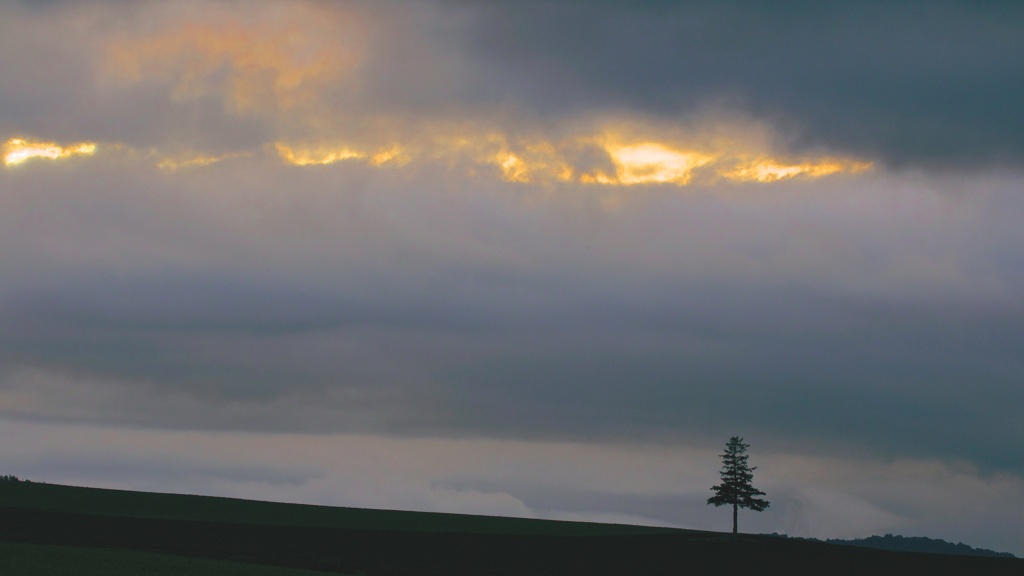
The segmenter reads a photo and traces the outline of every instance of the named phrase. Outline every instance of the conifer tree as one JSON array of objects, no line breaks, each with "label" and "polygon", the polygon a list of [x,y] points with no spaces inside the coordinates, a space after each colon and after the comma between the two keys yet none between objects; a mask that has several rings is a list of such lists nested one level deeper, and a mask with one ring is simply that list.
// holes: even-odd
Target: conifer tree
[{"label": "conifer tree", "polygon": [[740,507],[749,508],[755,511],[762,511],[769,507],[769,502],[755,497],[766,495],[761,491],[756,489],[750,484],[756,467],[748,467],[746,451],[749,445],[744,443],[742,438],[734,436],[727,442],[725,451],[721,456],[723,464],[721,475],[722,483],[711,488],[716,494],[708,499],[707,504],[712,504],[716,506],[729,505],[733,506],[733,534],[737,534],[737,514]]}]

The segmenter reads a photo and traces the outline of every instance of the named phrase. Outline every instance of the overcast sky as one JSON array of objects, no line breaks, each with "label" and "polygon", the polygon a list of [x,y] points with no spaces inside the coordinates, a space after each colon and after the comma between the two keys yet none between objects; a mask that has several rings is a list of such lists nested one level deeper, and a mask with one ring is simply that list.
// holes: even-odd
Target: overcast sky
[{"label": "overcast sky", "polygon": [[130,2],[0,2],[0,431],[0,472],[51,482],[355,506],[613,521],[728,531],[729,511],[706,506],[725,440],[744,436],[770,509],[740,514],[740,530],[829,538],[891,533],[937,537],[1024,555],[1024,89],[1024,4],[987,2],[822,3],[406,0],[364,2],[167,0]]}]

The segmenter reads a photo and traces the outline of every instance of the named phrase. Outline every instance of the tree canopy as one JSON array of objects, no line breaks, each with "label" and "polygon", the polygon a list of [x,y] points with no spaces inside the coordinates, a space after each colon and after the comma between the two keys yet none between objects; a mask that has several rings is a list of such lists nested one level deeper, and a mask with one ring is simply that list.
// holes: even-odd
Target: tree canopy
[{"label": "tree canopy", "polygon": [[716,506],[733,505],[733,534],[737,533],[738,521],[737,523],[738,507],[747,508],[757,511],[763,511],[769,507],[769,501],[756,497],[765,495],[765,493],[753,487],[751,483],[755,467],[749,467],[746,449],[750,446],[743,442],[743,438],[734,436],[726,443],[725,451],[721,456],[723,464],[721,472],[722,483],[711,488],[715,495],[708,499],[707,504],[712,504]]}]

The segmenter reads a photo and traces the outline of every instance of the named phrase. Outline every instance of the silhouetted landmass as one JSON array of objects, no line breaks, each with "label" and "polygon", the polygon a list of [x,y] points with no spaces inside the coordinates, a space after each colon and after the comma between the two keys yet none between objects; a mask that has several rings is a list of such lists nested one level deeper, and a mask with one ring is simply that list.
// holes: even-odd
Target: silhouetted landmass
[{"label": "silhouetted landmass", "polygon": [[820,540],[815,538],[797,537],[792,537],[785,534],[773,533],[766,536],[773,537],[820,542],[839,545],[860,547],[891,551],[968,556],[1002,558],[1017,558],[1013,554],[1006,552],[998,552],[987,549],[977,548],[961,543],[954,544],[940,539],[933,539],[925,537],[906,537],[898,535],[887,534],[883,536],[874,535],[863,539],[834,539]]},{"label": "silhouetted landmass", "polygon": [[1024,574],[1024,560],[898,552],[766,536],[547,521],[277,504],[230,499],[89,489],[21,482],[0,484],[0,542],[98,550],[121,550],[368,576],[563,576],[580,575],[593,576],[706,574],[767,575],[948,575],[958,574],[1013,576]]},{"label": "silhouetted landmass", "polygon": [[0,506],[69,512],[105,516],[206,521],[243,524],[437,532],[512,534],[603,535],[630,535],[687,532],[677,529],[654,527],[441,513],[381,510],[256,501],[232,498],[78,487],[23,481],[18,483],[0,483]]},{"label": "silhouetted landmass", "polygon": [[0,574],[7,576],[240,576],[324,576],[321,572],[252,564],[117,549],[91,548],[0,542]]},{"label": "silhouetted landmass", "polygon": [[846,540],[830,539],[825,541],[829,543],[887,550],[971,556],[1015,558],[1013,554],[972,547],[962,543],[953,544],[944,540],[924,537],[906,537],[898,535],[887,534],[883,536],[874,535],[867,538]]}]

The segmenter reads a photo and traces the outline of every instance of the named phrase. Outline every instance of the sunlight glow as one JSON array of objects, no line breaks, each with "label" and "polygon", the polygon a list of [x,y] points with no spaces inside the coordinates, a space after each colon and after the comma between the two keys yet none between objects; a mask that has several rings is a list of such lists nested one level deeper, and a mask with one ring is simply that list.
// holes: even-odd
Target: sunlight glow
[{"label": "sunlight glow", "polygon": [[[331,164],[343,161],[357,161],[380,167],[398,167],[413,161],[442,162],[452,167],[463,166],[469,173],[476,174],[476,167],[491,166],[498,177],[506,182],[547,185],[562,182],[609,186],[628,186],[658,184],[687,185],[723,181],[768,183],[793,178],[818,178],[834,174],[863,172],[872,168],[872,163],[831,157],[804,159],[798,162],[787,162],[768,155],[742,155],[661,141],[632,139],[619,136],[582,136],[556,143],[541,139],[511,141],[499,132],[480,135],[446,134],[407,145],[394,144],[376,149],[334,144],[308,145],[277,143],[273,147],[285,163],[301,166]],[[596,162],[572,161],[582,147],[590,150],[592,156],[605,159]]]},{"label": "sunlight glow", "polygon": [[503,176],[506,181],[521,182],[529,182],[529,177],[526,164],[520,158],[513,154],[507,153],[499,164],[502,170]]},{"label": "sunlight glow", "polygon": [[161,169],[171,171],[189,167],[199,167],[208,166],[218,162],[235,158],[247,157],[253,154],[249,152],[242,152],[240,153],[231,153],[213,156],[207,155],[196,155],[180,157],[164,157],[157,162],[157,167]]},{"label": "sunlight glow", "polygon": [[[445,136],[409,145],[395,144],[373,147],[343,144],[311,145],[276,143],[271,148],[284,163],[299,166],[326,165],[344,161],[354,161],[380,168],[397,168],[416,160],[461,166],[471,174],[476,173],[476,167],[491,166],[501,180],[514,183],[548,185],[561,182],[608,186],[628,186],[658,184],[682,186],[720,181],[767,183],[796,178],[813,179],[844,173],[854,174],[873,169],[873,163],[852,159],[829,157],[786,161],[766,155],[737,156],[711,150],[703,150],[650,140],[626,141],[604,137],[581,137],[556,144],[541,139],[511,142],[498,133],[482,136]],[[62,145],[58,143],[12,137],[2,146],[4,165],[13,166],[34,158],[55,160],[78,156],[93,156],[97,149],[97,143],[85,142]],[[218,155],[158,155],[157,167],[170,171],[188,167],[204,167],[227,159],[252,156],[252,150]],[[606,161],[598,167],[572,162],[572,151],[587,145]]]},{"label": "sunlight glow", "polygon": [[298,166],[319,165],[324,165],[351,159],[363,159],[367,157],[366,153],[347,148],[331,149],[294,149],[284,144],[278,143],[276,149],[279,155],[287,162]]},{"label": "sunlight glow", "polygon": [[[566,184],[613,188],[651,185],[686,186],[737,183],[768,183],[793,179],[811,180],[835,174],[863,172],[872,168],[871,162],[832,156],[783,157],[777,148],[773,127],[755,119],[719,114],[676,122],[629,114],[588,115],[547,123],[500,114],[420,116],[412,109],[396,115],[362,99],[373,92],[373,52],[391,38],[375,37],[373,16],[355,6],[304,2],[295,7],[261,3],[241,14],[230,5],[215,7],[198,16],[167,7],[149,28],[110,34],[101,47],[101,81],[119,89],[136,85],[165,91],[170,105],[219,103],[226,115],[259,120],[280,142],[227,155],[183,157],[162,151],[139,152],[165,170],[207,166],[236,155],[265,154],[293,166],[323,166],[341,162],[393,169],[415,163],[441,165],[466,177],[488,177],[511,183],[546,186]],[[62,147],[47,142],[13,149],[9,143],[4,162],[9,165],[31,157],[55,158],[93,152],[94,143]]]},{"label": "sunlight glow", "polygon": [[698,152],[673,150],[665,145],[653,142],[646,142],[640,144],[625,146],[608,146],[608,152],[617,167],[617,181],[599,182],[603,183],[628,185],[658,183],[673,183],[681,185],[690,184],[695,169],[708,164],[714,160],[715,156]]},{"label": "sunlight glow", "polygon": [[392,165],[399,165],[408,160],[403,149],[397,145],[373,151],[365,151],[346,146],[323,146],[302,148],[290,146],[279,142],[274,145],[277,154],[287,163],[299,166],[318,165],[325,165],[347,160],[356,160],[363,161],[375,166]]},{"label": "sunlight glow", "polygon": [[54,160],[66,158],[73,156],[92,156],[98,147],[94,142],[85,142],[72,144],[65,146],[52,142],[29,140],[21,138],[11,138],[3,146],[4,165],[9,166],[17,165],[30,159],[37,158]]},{"label": "sunlight glow", "polygon": [[800,164],[782,164],[772,160],[762,158],[744,163],[733,169],[721,172],[722,176],[730,180],[739,181],[772,182],[797,177],[810,177],[815,178],[840,173],[855,173],[867,171],[874,166],[868,162],[828,158]]},{"label": "sunlight glow", "polygon": [[573,180],[575,171],[558,148],[550,143],[544,141],[522,142],[512,146],[504,137],[493,135],[487,140],[501,149],[492,156],[483,158],[482,162],[495,165],[500,169],[502,179],[508,182],[527,183],[536,183],[565,182]]}]

